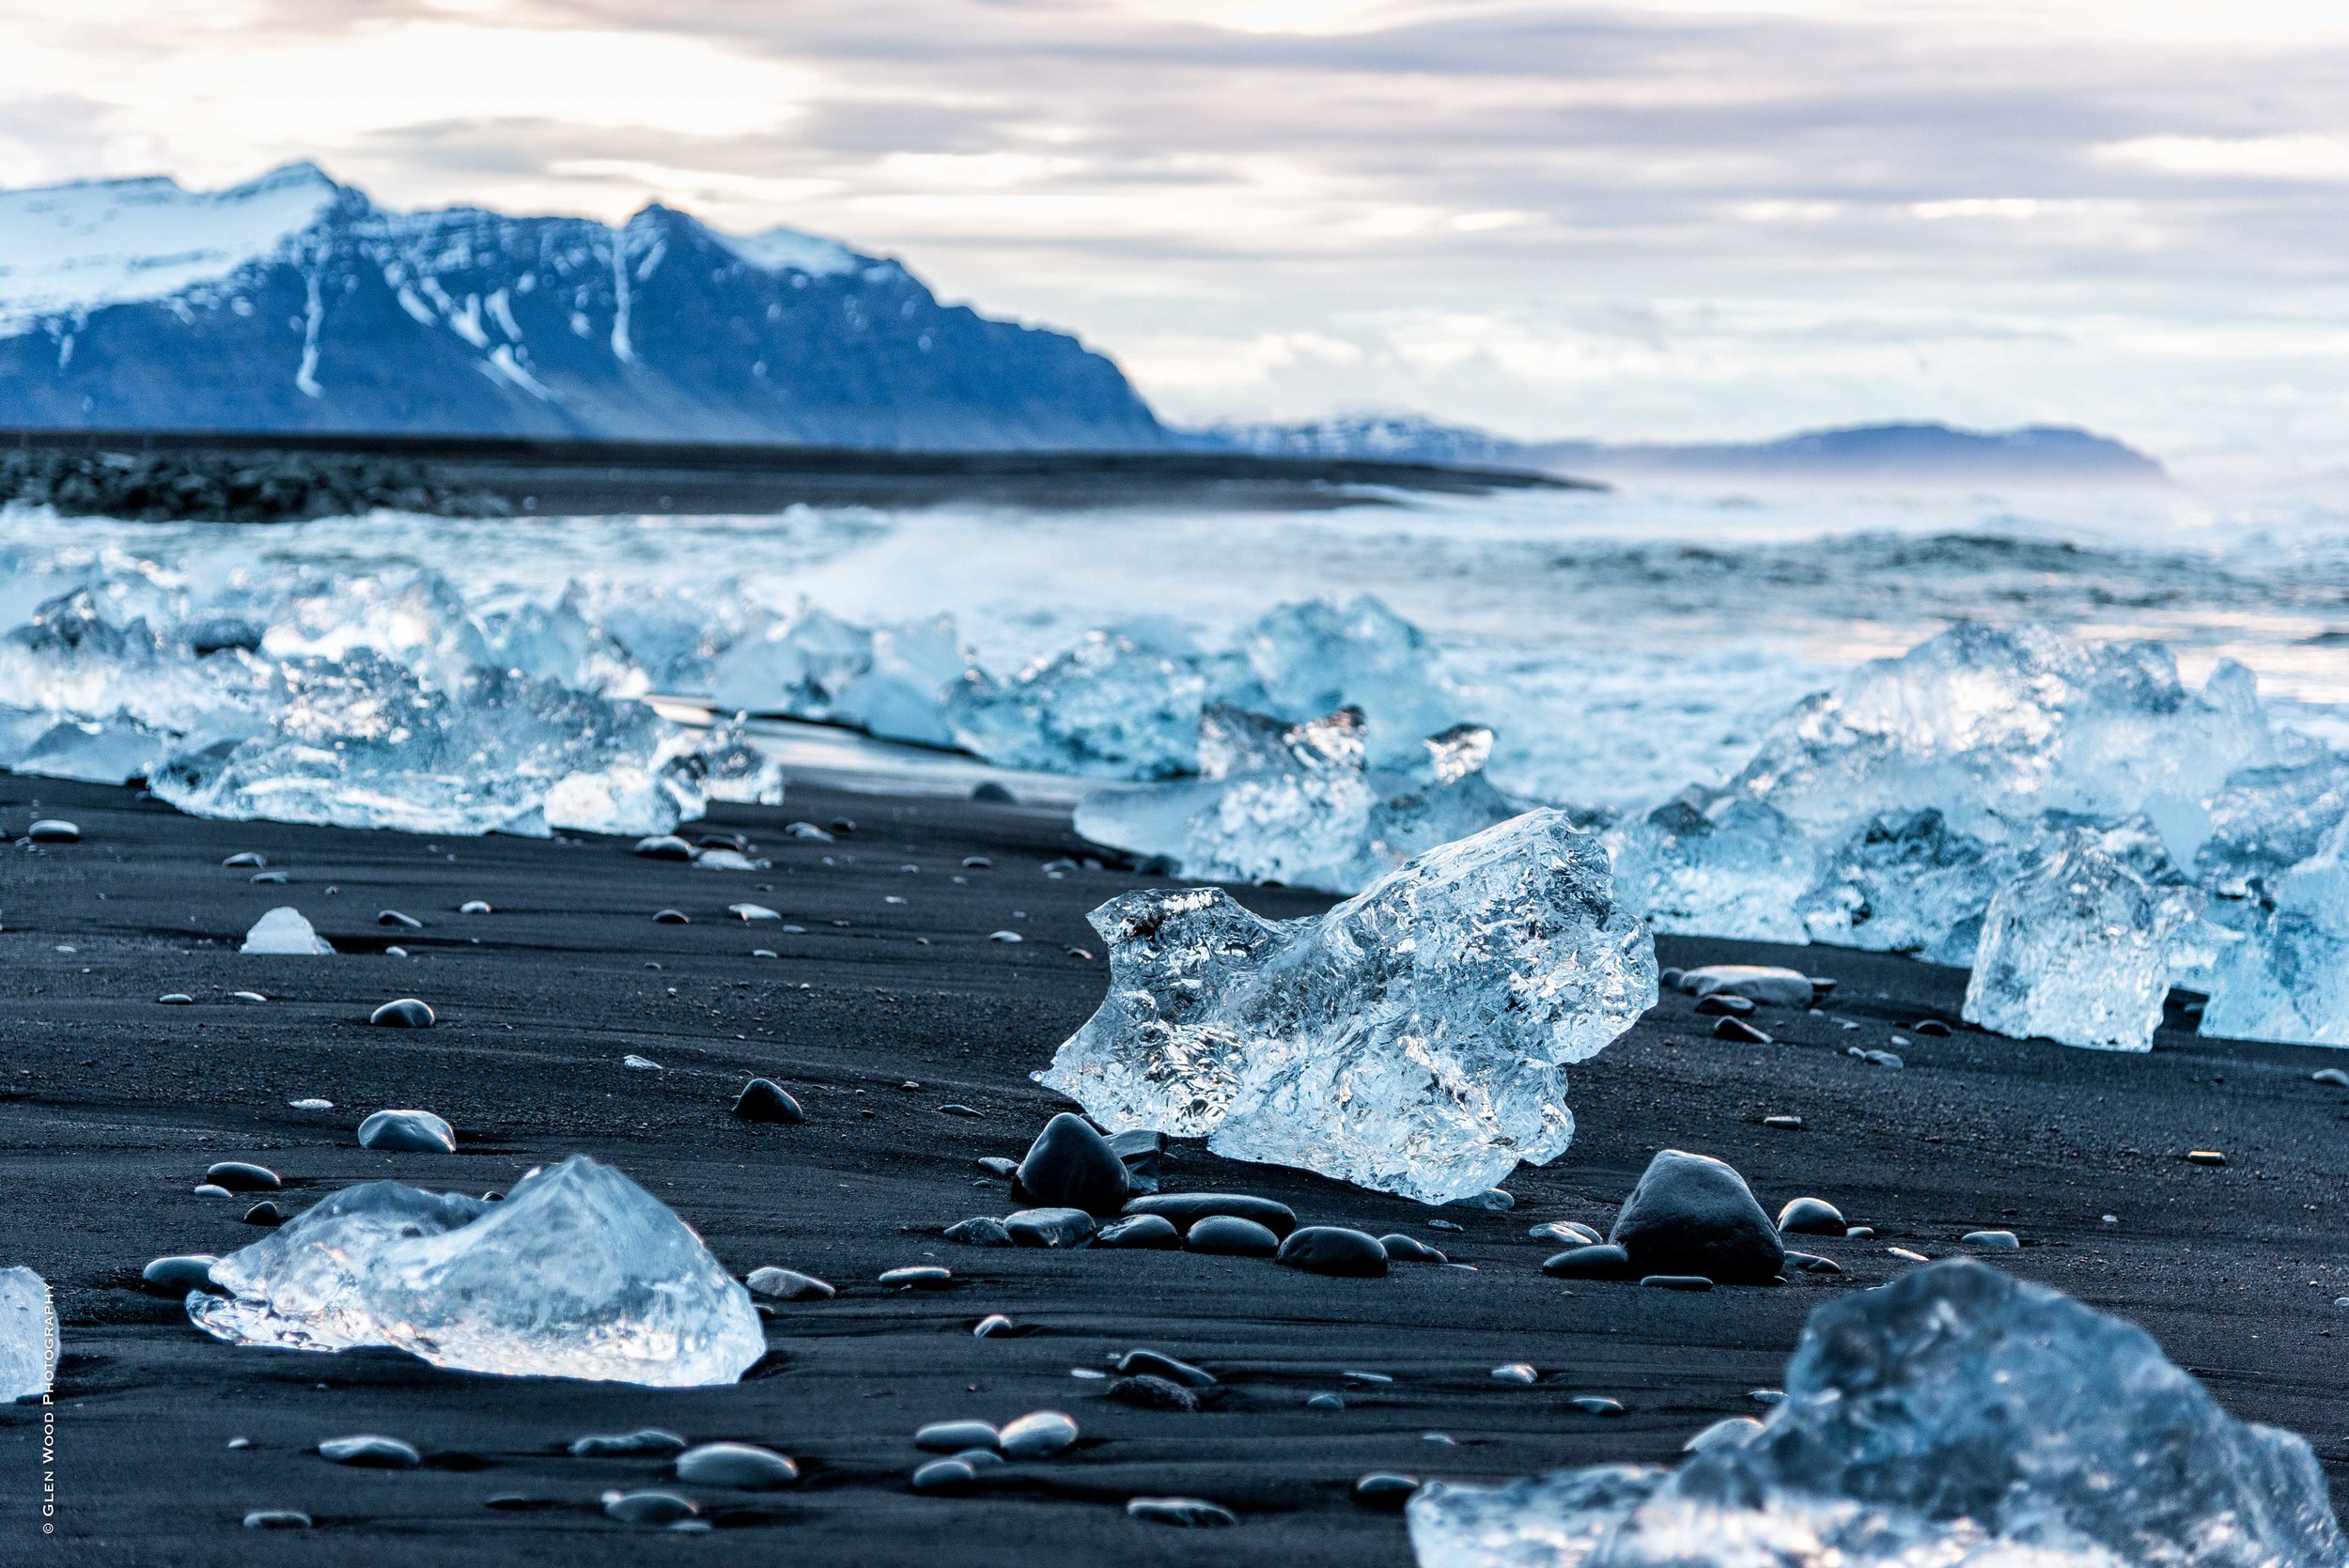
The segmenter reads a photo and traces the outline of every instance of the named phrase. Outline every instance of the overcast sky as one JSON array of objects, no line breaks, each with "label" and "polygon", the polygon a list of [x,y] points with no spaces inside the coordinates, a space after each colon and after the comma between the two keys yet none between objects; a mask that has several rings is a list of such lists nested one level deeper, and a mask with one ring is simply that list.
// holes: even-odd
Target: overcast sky
[{"label": "overcast sky", "polygon": [[1170,417],[1302,416],[1361,407],[1413,409],[1527,436],[1725,437],[1888,417],[2088,423],[2191,465],[2342,462],[2349,429],[2349,4],[2239,0],[1773,0],[1594,6],[1528,0],[0,0],[0,185],[162,171],[210,187],[303,156],[398,208],[466,202],[617,217],[656,197],[738,230],[788,224],[899,256],[949,298],[1076,331],[1117,358]]}]

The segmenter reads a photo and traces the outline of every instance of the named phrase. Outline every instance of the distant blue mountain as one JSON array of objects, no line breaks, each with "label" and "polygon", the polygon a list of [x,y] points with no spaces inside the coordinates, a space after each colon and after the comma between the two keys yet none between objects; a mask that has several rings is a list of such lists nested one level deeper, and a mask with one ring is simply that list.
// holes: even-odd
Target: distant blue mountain
[{"label": "distant blue mountain", "polygon": [[1224,425],[1193,433],[1194,441],[1238,450],[1318,457],[1371,457],[1568,473],[1600,478],[1677,477],[1801,481],[1924,481],[1949,484],[1995,482],[2136,484],[2167,482],[2160,463],[2117,441],[2077,428],[2042,426],[1982,433],[1932,423],[1878,425],[1807,432],[1760,443],[1615,444],[1586,442],[1519,442],[1470,428],[1400,415],[1359,415],[1299,424]]},{"label": "distant blue mountain", "polygon": [[766,442],[911,449],[1151,449],[1174,442],[1115,365],[1069,337],[945,305],[899,264],[791,230],[733,237],[656,204],[616,228],[581,218],[512,217],[475,209],[394,214],[305,163],[225,192],[190,194],[167,179],[108,181],[0,193],[0,427],[460,433]]}]

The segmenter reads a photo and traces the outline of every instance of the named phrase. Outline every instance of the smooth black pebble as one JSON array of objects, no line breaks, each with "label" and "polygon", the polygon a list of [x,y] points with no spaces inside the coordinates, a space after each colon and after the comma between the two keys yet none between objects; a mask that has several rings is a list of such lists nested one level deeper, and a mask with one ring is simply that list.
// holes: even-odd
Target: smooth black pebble
[{"label": "smooth black pebble", "polygon": [[764,1078],[754,1078],[746,1084],[734,1105],[732,1114],[739,1119],[773,1124],[797,1125],[806,1122],[805,1114],[797,1100],[778,1085]]}]

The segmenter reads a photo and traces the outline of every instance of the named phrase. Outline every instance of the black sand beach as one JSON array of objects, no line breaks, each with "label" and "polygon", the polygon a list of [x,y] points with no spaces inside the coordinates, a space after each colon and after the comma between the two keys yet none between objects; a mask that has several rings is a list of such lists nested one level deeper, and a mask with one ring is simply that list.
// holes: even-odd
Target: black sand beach
[{"label": "black sand beach", "polygon": [[[1722,1043],[1677,995],[1571,1079],[1579,1136],[1562,1161],[1514,1177],[1515,1212],[1439,1211],[1177,1145],[1166,1189],[1256,1191],[1317,1220],[1419,1234],[1477,1271],[1399,1265],[1385,1281],[1326,1280],[1252,1261],[1159,1253],[972,1250],[943,1241],[943,1225],[1017,1206],[974,1159],[1020,1154],[1060,1100],[1027,1079],[1099,1001],[1108,969],[1083,914],[1136,877],[1041,868],[1079,846],[1054,812],[795,789],[784,809],[718,808],[711,824],[747,831],[773,871],[721,874],[631,858],[626,843],[454,839],[189,819],[123,790],[0,776],[0,836],[53,814],[80,823],[84,844],[0,852],[0,1172],[8,1195],[4,1263],[30,1265],[55,1286],[65,1342],[55,1410],[55,1536],[42,1535],[39,1406],[0,1409],[0,1561],[131,1564],[763,1562],[1392,1564],[1409,1560],[1403,1523],[1348,1499],[1365,1471],[1483,1480],[1609,1460],[1669,1461],[1688,1436],[1775,1383],[1809,1310],[1907,1267],[1888,1246],[1944,1257],[1968,1229],[2011,1227],[2028,1245],[1994,1261],[2145,1325],[2235,1413],[2306,1434],[2339,1487],[2349,1463],[2349,1263],[2340,1259],[2349,1092],[2310,1081],[2339,1052],[2201,1041],[2173,1027],[2145,1058],[1906,1028],[1921,1017],[1956,1022],[1963,973],[1867,954],[1666,939],[1663,961],[1784,960],[1840,982],[1826,1017],[1764,1013],[1775,1047]],[[477,1193],[574,1150],[617,1165],[679,1213],[735,1273],[779,1264],[832,1281],[837,1300],[776,1308],[769,1359],[738,1388],[685,1392],[444,1374],[388,1354],[314,1356],[220,1345],[136,1282],[150,1257],[248,1244],[242,1203],[191,1194],[212,1160],[253,1158],[287,1177],[290,1209],[377,1176]],[[1843,1275],[1694,1296],[1544,1278],[1535,1220],[1606,1221],[1655,1149],[1715,1154],[1743,1171],[1766,1206],[1816,1193],[1877,1235],[1815,1245]],[[573,1437],[647,1426],[774,1446],[803,1467],[796,1490],[754,1495],[690,1487],[718,1529],[686,1539],[606,1520],[599,1493],[667,1482],[659,1461],[570,1459]],[[1003,1419],[1044,1406],[1076,1418],[1080,1447],[959,1499],[912,1495],[913,1429],[944,1417]],[[1231,1387],[1221,1406],[1194,1415],[1126,1408],[1069,1372],[1144,1345],[1206,1365]],[[432,1109],[459,1129],[456,1157],[362,1152],[353,1126],[384,1106]],[[311,959],[239,955],[244,929],[278,904],[298,906],[342,954]],[[347,1470],[314,1453],[319,1439],[366,1431],[408,1438],[428,1456],[420,1471]],[[1209,1536],[1128,1519],[1127,1498],[1171,1493],[1224,1503],[1241,1524]],[[777,1079],[808,1108],[803,1126],[745,1126],[727,1108],[754,1073]],[[366,1028],[372,1006],[409,994],[440,1010],[430,1033]],[[902,1295],[874,1282],[890,1266],[946,1264],[957,1289]],[[305,1509],[317,1529],[279,1534],[240,1527],[257,1508]],[[1266,914],[1310,913],[1327,901],[1293,891],[1238,890]],[[258,849],[289,882],[257,887],[223,858]],[[833,845],[786,838],[786,820],[857,822]],[[726,917],[741,899],[773,905],[805,935]],[[978,1341],[972,1325],[1000,1311],[1034,1332]],[[1489,1369],[1523,1360],[1545,1374],[1531,1389],[1494,1381]],[[1903,1071],[1850,1057],[1852,1045],[1898,1050]],[[1575,1410],[1582,1393],[1622,1400],[1615,1420]],[[377,924],[387,907],[427,922],[414,932]],[[1341,1392],[1344,1411],[1306,1409],[1317,1390]]]}]

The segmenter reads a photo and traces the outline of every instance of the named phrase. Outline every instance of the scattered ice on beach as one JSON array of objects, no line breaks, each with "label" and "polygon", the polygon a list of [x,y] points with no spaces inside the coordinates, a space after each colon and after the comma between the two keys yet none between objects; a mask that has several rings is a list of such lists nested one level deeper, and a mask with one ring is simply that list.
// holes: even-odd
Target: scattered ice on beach
[{"label": "scattered ice on beach", "polygon": [[45,1393],[53,1384],[58,1351],[58,1328],[49,1286],[41,1276],[27,1266],[0,1267],[0,1403]]},{"label": "scattered ice on beach", "polygon": [[481,668],[471,669],[447,690],[428,685],[412,670],[361,648],[334,662],[308,661],[281,666],[282,702],[262,732],[173,755],[149,781],[158,796],[196,815],[390,828],[417,832],[490,832],[537,811],[548,825],[614,833],[665,832],[701,809],[701,787],[689,769],[670,765],[686,744],[678,732],[641,702],[609,699],[528,675]]},{"label": "scattered ice on beach", "polygon": [[940,746],[954,744],[943,712],[946,697],[967,666],[952,618],[872,629],[859,627],[821,610],[804,604],[794,619],[770,628],[762,637],[739,642],[718,660],[710,675],[710,696],[723,709],[774,713],[859,727],[882,737]]},{"label": "scattered ice on beach", "polygon": [[2076,829],[2040,861],[2002,887],[1990,900],[1963,1009],[1966,1021],[2015,1038],[2044,1037],[2084,1048],[2150,1051],[2170,984],[2170,941],[2178,919],[2176,907],[2110,852],[2094,830]]},{"label": "scattered ice on beach", "polygon": [[1240,633],[1237,645],[1265,700],[1252,706],[1241,692],[1226,692],[1224,698],[1297,722],[1351,705],[1365,715],[1368,762],[1380,768],[1414,766],[1419,740],[1463,722],[1459,695],[1440,675],[1438,654],[1423,633],[1372,595],[1360,595],[1344,604],[1321,598],[1275,607]]},{"label": "scattered ice on beach", "polygon": [[708,800],[779,806],[786,797],[786,779],[780,764],[747,737],[741,713],[713,727],[680,759],[680,769]]},{"label": "scattered ice on beach", "polygon": [[268,911],[249,929],[240,952],[246,954],[282,955],[332,955],[335,951],[294,907],[278,907]]},{"label": "scattered ice on beach", "polygon": [[2349,817],[2326,833],[2314,853],[2271,879],[2272,908],[2245,902],[2233,907],[2248,929],[2215,963],[2200,1032],[2210,1036],[2349,1047]]},{"label": "scattered ice on beach", "polygon": [[1845,1568],[2338,1568],[2348,1558],[2314,1454],[2300,1436],[2232,1418],[2141,1329],[1976,1262],[1954,1259],[1917,1268],[1884,1287],[1833,1300],[1813,1312],[1787,1370],[1784,1396],[1749,1436],[1704,1445],[1674,1469],[1619,1464],[1562,1472],[1492,1488],[1433,1482],[1408,1504],[1409,1531],[1420,1568],[1750,1568],[1756,1564],[1842,1564]]},{"label": "scattered ice on beach", "polygon": [[2246,767],[2229,777],[2207,803],[2208,835],[2192,861],[2201,881],[2216,891],[2237,897],[2249,893],[2255,880],[2266,879],[2317,854],[2326,834],[2349,814],[2349,756],[2295,737],[2296,743],[2273,763]]},{"label": "scattered ice on beach", "polygon": [[975,666],[966,674],[949,704],[948,718],[957,744],[999,766],[1118,779],[1150,780],[1178,777],[1194,771],[1201,712],[1211,698],[1211,677],[1194,658],[1120,633],[1095,630],[1070,648],[1000,680]]},{"label": "scattered ice on beach", "polygon": [[1940,811],[1932,809],[1878,815],[1862,825],[1825,858],[1816,879],[1793,905],[1812,941],[1875,951],[1913,953],[1936,963],[1963,967],[1972,964],[1984,913],[1993,895],[2016,871],[2019,856],[2009,846],[1990,844],[1951,827]]},{"label": "scattered ice on beach", "polygon": [[1038,1080],[1075,1098],[1110,1132],[1146,1128],[1197,1138],[1226,1157],[1287,1164],[1436,1204],[1494,1188],[1520,1160],[1543,1164],[1567,1147],[1573,1129],[1562,1067],[1600,1051],[1656,1001],[1657,973],[1651,938],[1634,914],[1614,902],[1604,847],[1557,811],[1542,809],[1425,853],[1323,915],[1277,924],[1254,916],[1216,887],[1125,893],[1092,913],[1110,948],[1109,997]]},{"label": "scattered ice on beach", "polygon": [[1786,817],[1769,806],[1740,796],[1693,789],[1641,817],[1620,824],[1607,835],[1621,897],[1660,931],[1797,943],[1809,939],[1796,902],[1814,876],[1816,848]]},{"label": "scattered ice on beach", "polygon": [[1105,787],[1090,794],[1076,810],[1076,830],[1092,842],[1166,860],[1176,875],[1195,879],[1274,882],[1348,894],[1426,849],[1465,837],[1514,815],[1517,810],[1481,773],[1493,738],[1489,730],[1463,725],[1424,740],[1412,768],[1366,770],[1364,719],[1355,707],[1296,724],[1217,704],[1202,714],[1197,741],[1199,780],[1178,784]]},{"label": "scattered ice on beach", "polygon": [[388,1345],[445,1368],[515,1375],[548,1375],[665,1387],[731,1385],[766,1352],[764,1336],[749,1296],[676,1215],[617,1171],[577,1155],[517,1183],[502,1203],[428,1192],[385,1180],[341,1189],[260,1241],[213,1264],[211,1281],[227,1295],[189,1295],[190,1319],[216,1337],[233,1343],[321,1351]]},{"label": "scattered ice on beach", "polygon": [[1370,595],[1341,604],[1320,599],[1279,606],[1241,629],[1229,649],[1207,652],[1177,629],[1152,621],[1131,621],[1090,633],[1073,646],[1002,680],[974,666],[967,673],[948,706],[956,742],[998,765],[1097,777],[1143,781],[1179,778],[1201,770],[1201,716],[1218,704],[1299,725],[1350,706],[1361,711],[1365,765],[1382,770],[1419,767],[1422,739],[1472,719],[1425,636]]},{"label": "scattered ice on beach", "polygon": [[2224,661],[2199,693],[2183,686],[2169,650],[2148,643],[2084,644],[2040,627],[1999,629],[1969,623],[1952,628],[1898,657],[1863,663],[1831,691],[1808,699],[1777,722],[1730,788],[1766,802],[1813,832],[1841,833],[1878,814],[1938,809],[1957,830],[1995,839],[2051,810],[2106,819],[2135,815],[2156,794],[2199,800],[2216,790],[2232,770],[2266,757],[2273,742],[2249,672]]}]

